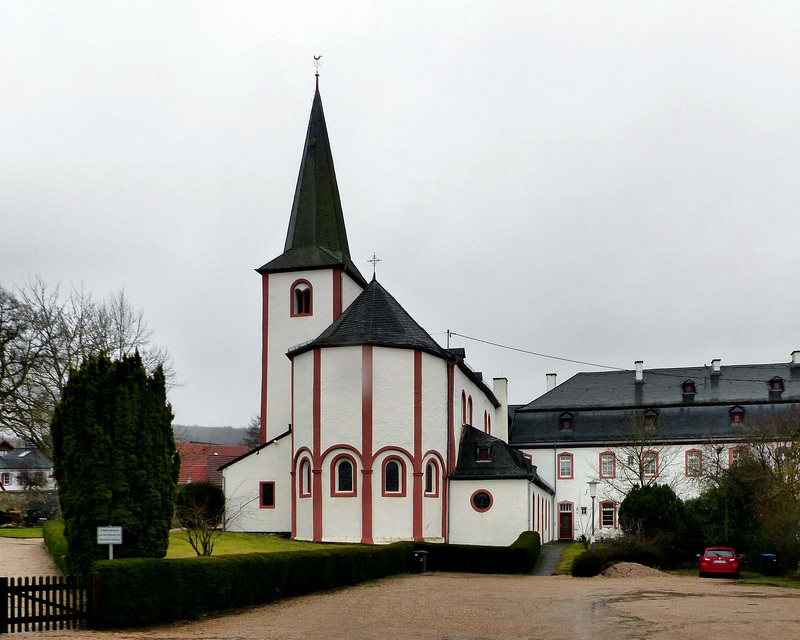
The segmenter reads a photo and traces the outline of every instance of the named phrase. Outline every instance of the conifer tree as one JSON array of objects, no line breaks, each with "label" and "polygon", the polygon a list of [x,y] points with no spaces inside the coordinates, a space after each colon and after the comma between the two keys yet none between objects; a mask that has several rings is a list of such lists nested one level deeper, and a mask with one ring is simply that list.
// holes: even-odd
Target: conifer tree
[{"label": "conifer tree", "polygon": [[114,549],[115,557],[163,557],[166,552],[170,525],[174,510],[179,463],[172,432],[172,411],[167,401],[164,375],[160,367],[149,376],[138,353],[116,361],[100,356],[88,358],[79,370],[73,370],[55,412],[51,428],[54,451],[54,472],[58,485],[68,547],[68,565],[72,573],[83,574],[89,570],[93,561],[105,557],[107,549],[96,544],[96,527],[101,526],[123,526],[123,544]]}]

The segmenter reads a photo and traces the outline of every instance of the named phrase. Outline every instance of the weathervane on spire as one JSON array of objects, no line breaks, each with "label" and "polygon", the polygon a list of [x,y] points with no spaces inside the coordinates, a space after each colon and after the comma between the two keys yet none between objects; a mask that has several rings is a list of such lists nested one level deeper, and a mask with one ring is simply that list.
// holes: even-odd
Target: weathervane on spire
[{"label": "weathervane on spire", "polygon": [[319,68],[321,63],[320,60],[322,56],[321,55],[319,56],[314,56],[314,64],[316,71],[315,75],[318,79],[319,75]]},{"label": "weathervane on spire", "polygon": [[383,261],[377,257],[375,253],[373,253],[373,257],[369,260],[367,261],[373,264],[373,279],[375,279],[376,275],[376,268],[377,262]]}]

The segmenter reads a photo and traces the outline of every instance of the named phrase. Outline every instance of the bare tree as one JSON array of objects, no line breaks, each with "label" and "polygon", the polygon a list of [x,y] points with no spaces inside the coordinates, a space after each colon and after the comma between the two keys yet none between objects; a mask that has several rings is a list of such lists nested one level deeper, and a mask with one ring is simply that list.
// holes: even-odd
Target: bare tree
[{"label": "bare tree", "polygon": [[167,351],[153,342],[153,333],[140,312],[133,309],[122,290],[112,294],[105,300],[96,301],[83,289],[73,289],[66,297],[61,294],[59,287],[51,288],[38,277],[27,281],[13,293],[0,286],[0,429],[5,429],[45,452],[50,451],[49,422],[71,370],[79,368],[84,359],[91,355],[105,355],[111,358],[119,358],[138,350],[146,367],[152,371],[160,364],[170,376],[171,368]]},{"label": "bare tree", "polygon": [[671,486],[677,483],[679,474],[668,474],[668,469],[680,452],[680,448],[664,443],[659,437],[660,419],[655,411],[637,411],[628,413],[626,426],[622,427],[608,444],[608,450],[614,456],[615,474],[602,473],[602,459],[595,468],[597,476],[622,498],[634,487],[641,487],[653,484],[666,484]]}]

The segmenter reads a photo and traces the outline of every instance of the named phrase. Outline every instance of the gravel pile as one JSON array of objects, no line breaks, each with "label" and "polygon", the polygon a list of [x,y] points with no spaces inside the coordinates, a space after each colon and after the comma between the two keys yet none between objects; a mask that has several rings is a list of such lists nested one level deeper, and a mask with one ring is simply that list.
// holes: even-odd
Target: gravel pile
[{"label": "gravel pile", "polygon": [[599,576],[613,578],[643,578],[664,575],[661,571],[636,563],[626,562],[620,562],[605,569]]}]

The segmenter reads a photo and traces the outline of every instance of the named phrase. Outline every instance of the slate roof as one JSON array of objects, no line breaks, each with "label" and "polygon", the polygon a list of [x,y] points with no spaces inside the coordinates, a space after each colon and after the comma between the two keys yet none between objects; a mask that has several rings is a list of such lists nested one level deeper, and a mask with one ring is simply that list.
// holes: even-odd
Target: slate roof
[{"label": "slate roof", "polygon": [[369,284],[336,321],[335,321],[314,340],[290,349],[288,355],[292,357],[318,347],[368,345],[414,349],[418,349],[446,359],[451,356],[446,349],[442,348],[374,278]]},{"label": "slate roof", "polygon": [[367,283],[351,259],[325,119],[317,81],[287,235],[283,254],[256,270],[261,273],[340,267],[363,288]]},{"label": "slate roof", "polygon": [[[643,383],[636,384],[634,371],[593,372],[579,373],[527,405],[510,407],[510,443],[517,446],[563,443],[597,444],[621,441],[630,429],[631,419],[647,410],[653,410],[658,417],[657,440],[662,442],[703,441],[711,437],[721,440],[740,440],[751,425],[771,420],[776,416],[796,413],[800,417],[800,367],[786,363],[723,366],[720,373],[715,374],[711,367],[691,367],[645,370]],[[731,412],[737,406],[745,411],[745,421],[741,424],[732,423]],[[771,391],[769,383],[776,376],[784,381],[784,392]],[[572,413],[572,429],[561,429],[562,413]],[[681,386],[689,379],[695,383],[695,394],[684,394]]]},{"label": "slate roof", "polygon": [[8,469],[12,470],[23,469],[49,469],[53,467],[52,461],[38,449],[32,448],[18,448],[9,451],[0,457],[0,469]]},{"label": "slate roof", "polygon": [[[462,429],[457,464],[451,478],[455,480],[480,479],[527,479],[534,482],[549,492],[554,493],[553,489],[538,476],[536,468],[520,451],[510,446],[501,440],[469,425],[464,425]],[[478,448],[489,448],[489,460],[478,460]]]}]

